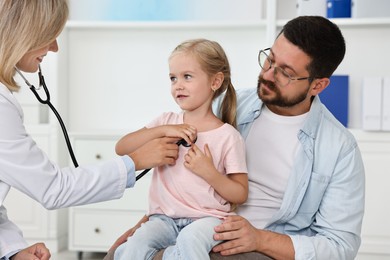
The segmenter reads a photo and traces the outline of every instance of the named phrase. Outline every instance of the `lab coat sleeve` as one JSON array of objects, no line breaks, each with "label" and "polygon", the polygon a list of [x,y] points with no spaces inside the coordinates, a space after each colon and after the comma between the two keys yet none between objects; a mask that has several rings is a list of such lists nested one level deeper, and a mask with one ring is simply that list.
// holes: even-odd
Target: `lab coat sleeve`
[{"label": "lab coat sleeve", "polygon": [[7,214],[5,207],[1,206],[0,209],[0,259],[5,256],[13,252],[16,252],[27,247],[27,243],[24,239],[21,231],[8,219]]},{"label": "lab coat sleeve", "polygon": [[19,105],[12,95],[7,96],[5,92],[0,92],[0,113],[2,116],[0,123],[0,180],[34,199],[48,209],[53,209],[97,202],[120,198],[123,194],[126,186],[127,178],[127,172],[125,164],[120,157],[115,158],[109,161],[98,164],[86,166],[81,166],[77,168],[69,167],[61,169],[58,165],[51,161],[48,157],[37,145],[28,133],[27,133],[23,124],[23,113]]}]

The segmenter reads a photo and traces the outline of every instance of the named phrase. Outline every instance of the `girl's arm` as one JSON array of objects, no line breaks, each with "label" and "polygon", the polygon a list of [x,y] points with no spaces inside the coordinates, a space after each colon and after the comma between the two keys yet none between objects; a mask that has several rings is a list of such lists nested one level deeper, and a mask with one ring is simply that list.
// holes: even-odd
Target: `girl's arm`
[{"label": "girl's arm", "polygon": [[118,155],[123,155],[128,154],[134,151],[140,147],[147,142],[160,137],[163,137],[163,134],[159,131],[163,129],[158,127],[152,128],[145,128],[145,127],[133,132],[128,134],[124,136],[118,141],[116,145],[115,150]]},{"label": "girl's arm", "polygon": [[126,135],[119,140],[116,145],[115,150],[118,155],[123,155],[128,154],[133,152],[144,144],[154,139],[165,137],[177,137],[179,141],[179,139],[185,139],[188,143],[192,143],[192,140],[195,140],[196,136],[196,129],[190,125],[184,124],[177,125],[164,125],[151,128],[147,128],[145,127],[133,132]]},{"label": "girl's arm", "polygon": [[214,174],[209,174],[209,176],[206,180],[215,190],[220,196],[231,203],[236,204],[242,204],[247,201],[248,195],[248,178],[246,173],[231,173],[227,175],[221,175],[218,171]]},{"label": "girl's arm", "polygon": [[212,157],[207,143],[204,148],[205,152],[204,154],[194,143],[189,151],[185,157],[185,161],[184,165],[189,169],[196,174],[201,177],[211,185],[220,196],[231,203],[238,204],[242,204],[247,200],[248,194],[248,178],[246,173],[231,173],[227,175],[223,175],[218,172],[213,163]]}]

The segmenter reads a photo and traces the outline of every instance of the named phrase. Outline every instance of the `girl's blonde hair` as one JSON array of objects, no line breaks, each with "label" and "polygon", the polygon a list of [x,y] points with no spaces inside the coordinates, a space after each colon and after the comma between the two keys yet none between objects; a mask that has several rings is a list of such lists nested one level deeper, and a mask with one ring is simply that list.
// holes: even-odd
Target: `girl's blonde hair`
[{"label": "girl's blonde hair", "polygon": [[69,12],[66,0],[0,0],[0,7],[0,81],[12,91],[18,91],[19,87],[13,78],[15,74],[15,66],[27,52],[42,48],[53,42],[59,36],[65,25]]},{"label": "girl's blonde hair", "polygon": [[224,80],[220,88],[215,91],[213,98],[214,99],[226,91],[220,110],[221,119],[224,123],[228,123],[235,127],[236,127],[236,95],[235,90],[231,82],[231,75],[229,61],[222,47],[217,42],[204,39],[194,39],[183,42],[172,51],[171,57],[176,54],[182,52],[193,55],[197,58],[203,71],[204,71],[211,77],[222,71],[224,76]]}]

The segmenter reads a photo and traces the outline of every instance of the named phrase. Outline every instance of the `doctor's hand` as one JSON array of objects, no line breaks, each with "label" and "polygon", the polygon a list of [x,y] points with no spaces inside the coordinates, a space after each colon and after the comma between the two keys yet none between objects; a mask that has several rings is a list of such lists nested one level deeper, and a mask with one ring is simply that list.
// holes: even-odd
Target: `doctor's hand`
[{"label": "doctor's hand", "polygon": [[136,170],[149,169],[157,166],[166,165],[174,165],[178,156],[178,152],[179,148],[176,144],[178,138],[165,137],[154,139],[146,143],[133,152],[128,155],[134,160]]},{"label": "doctor's hand", "polygon": [[44,243],[37,243],[35,244],[22,250],[13,256],[12,255],[11,260],[49,260],[51,256],[49,249],[46,247]]}]

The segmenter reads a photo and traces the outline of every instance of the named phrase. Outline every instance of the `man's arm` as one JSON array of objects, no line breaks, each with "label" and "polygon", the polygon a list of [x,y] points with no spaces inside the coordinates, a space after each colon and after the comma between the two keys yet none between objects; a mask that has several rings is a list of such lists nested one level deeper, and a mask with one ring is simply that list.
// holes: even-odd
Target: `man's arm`
[{"label": "man's arm", "polygon": [[[360,246],[360,235],[364,210],[364,168],[360,153],[357,147],[353,147],[341,156],[336,158],[337,162],[333,168],[332,177],[329,181],[317,181],[312,184],[311,189],[306,190],[306,201],[301,204],[304,210],[313,205],[313,201],[318,202],[319,208],[310,209],[314,211],[313,216],[305,219],[298,213],[287,223],[273,224],[283,230],[283,226],[288,225],[296,227],[296,232],[288,236],[268,231],[255,229],[245,218],[237,216],[230,217],[215,229],[216,233],[214,239],[219,240],[231,240],[217,246],[213,249],[227,255],[242,252],[258,251],[277,259],[354,259]],[[329,159],[321,163],[330,164]],[[326,190],[323,193],[319,191],[321,187]],[[310,226],[310,230],[301,231]],[[306,203],[305,208],[302,204]]]}]

